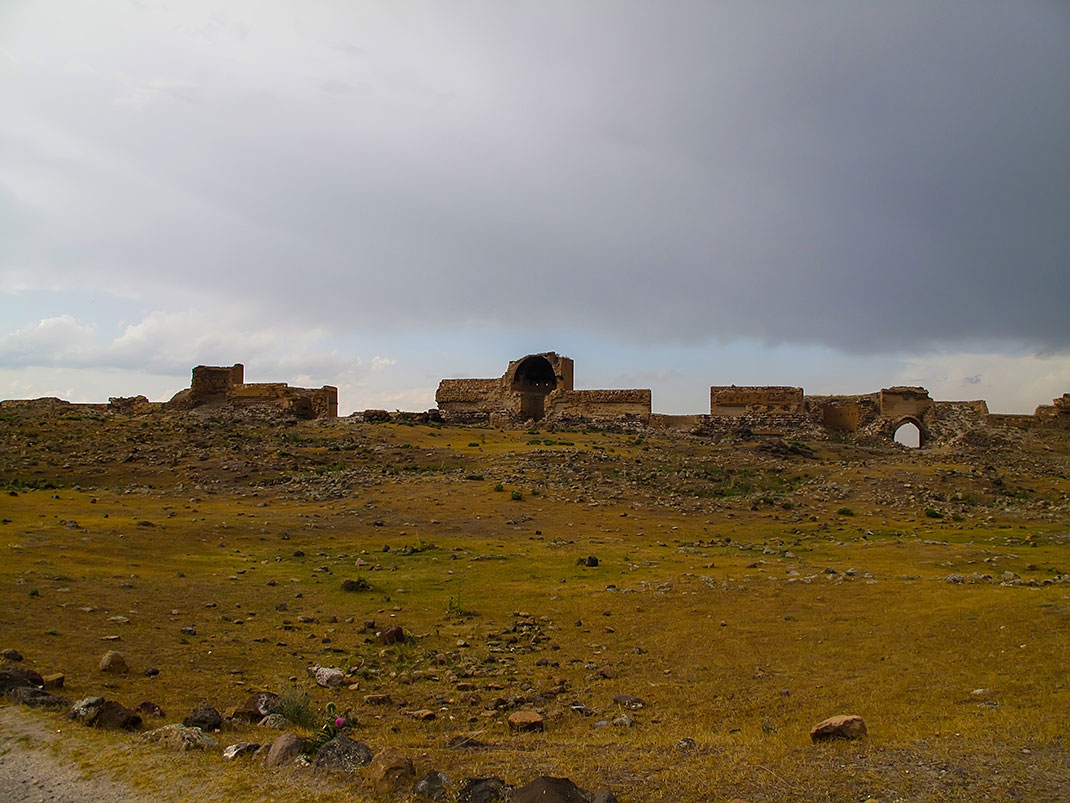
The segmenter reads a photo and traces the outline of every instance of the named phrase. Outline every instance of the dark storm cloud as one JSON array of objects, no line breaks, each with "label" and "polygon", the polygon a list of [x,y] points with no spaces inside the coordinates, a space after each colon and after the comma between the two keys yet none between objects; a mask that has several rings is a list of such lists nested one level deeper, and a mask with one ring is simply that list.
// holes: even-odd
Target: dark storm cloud
[{"label": "dark storm cloud", "polygon": [[117,6],[91,20],[17,5],[0,28],[0,87],[12,101],[0,128],[0,233],[4,273],[175,299],[203,291],[340,331],[486,324],[543,331],[585,329],[624,339],[683,342],[739,336],[874,352],[977,339],[1006,339],[1056,351],[1070,347],[1070,88],[1070,7],[1060,3],[608,3],[316,5],[179,5],[136,12]]}]

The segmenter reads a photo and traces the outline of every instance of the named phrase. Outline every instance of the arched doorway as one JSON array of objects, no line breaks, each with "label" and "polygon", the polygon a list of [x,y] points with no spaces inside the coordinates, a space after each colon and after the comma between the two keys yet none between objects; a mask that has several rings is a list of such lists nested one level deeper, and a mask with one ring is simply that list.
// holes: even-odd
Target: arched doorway
[{"label": "arched doorway", "polygon": [[545,397],[557,388],[557,376],[554,367],[544,356],[530,356],[521,361],[514,372],[511,389],[521,395],[521,417],[539,420],[544,416]]},{"label": "arched doorway", "polygon": [[915,419],[907,417],[898,422],[895,428],[893,438],[894,442],[909,448],[919,448],[924,445],[926,438],[926,434],[924,429],[920,422]]}]

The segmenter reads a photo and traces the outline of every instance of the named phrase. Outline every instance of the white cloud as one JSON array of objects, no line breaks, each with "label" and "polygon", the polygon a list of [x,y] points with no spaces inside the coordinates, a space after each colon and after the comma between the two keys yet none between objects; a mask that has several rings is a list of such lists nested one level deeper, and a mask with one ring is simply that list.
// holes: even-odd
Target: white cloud
[{"label": "white cloud", "polygon": [[1062,355],[1013,355],[994,353],[949,353],[909,358],[896,378],[897,384],[918,385],[928,388],[933,398],[943,400],[987,400],[990,412],[1021,413],[1032,412],[1037,405],[1050,404],[1052,399],[1070,390],[1070,357]]},{"label": "white cloud", "polygon": [[49,364],[58,365],[91,362],[95,359],[93,342],[97,337],[96,327],[91,324],[81,324],[72,315],[63,315],[42,319],[0,337],[0,362],[12,365],[32,365]]}]

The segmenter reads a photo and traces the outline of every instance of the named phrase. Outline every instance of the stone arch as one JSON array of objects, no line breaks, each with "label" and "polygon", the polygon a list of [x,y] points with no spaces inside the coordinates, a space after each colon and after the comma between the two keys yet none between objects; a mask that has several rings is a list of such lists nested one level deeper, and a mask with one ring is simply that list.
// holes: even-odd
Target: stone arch
[{"label": "stone arch", "polygon": [[557,388],[558,384],[557,372],[552,364],[545,356],[533,355],[522,359],[514,371],[511,384],[512,390],[520,395],[520,413],[522,417],[540,420],[545,415],[545,398]]},{"label": "stone arch", "polygon": [[892,437],[895,442],[895,437],[903,426],[907,425],[911,425],[917,430],[918,436],[918,448],[925,446],[930,437],[928,432],[921,420],[912,416],[905,416],[896,420],[892,428]]}]

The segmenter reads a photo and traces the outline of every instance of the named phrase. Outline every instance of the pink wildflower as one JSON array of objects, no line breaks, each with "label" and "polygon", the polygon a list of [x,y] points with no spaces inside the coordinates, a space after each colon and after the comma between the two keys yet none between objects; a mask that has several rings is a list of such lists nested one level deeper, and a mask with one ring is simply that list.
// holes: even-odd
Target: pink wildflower
[{"label": "pink wildflower", "polygon": [[335,721],[335,726],[338,727],[342,727],[345,723],[345,719],[342,717],[338,717]]}]

